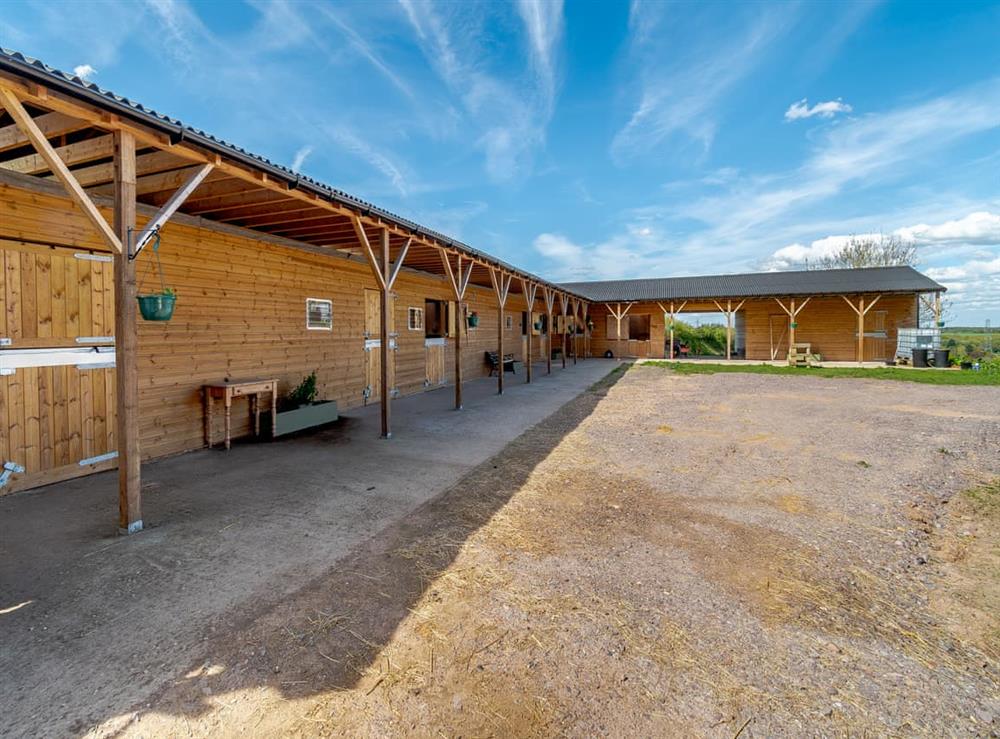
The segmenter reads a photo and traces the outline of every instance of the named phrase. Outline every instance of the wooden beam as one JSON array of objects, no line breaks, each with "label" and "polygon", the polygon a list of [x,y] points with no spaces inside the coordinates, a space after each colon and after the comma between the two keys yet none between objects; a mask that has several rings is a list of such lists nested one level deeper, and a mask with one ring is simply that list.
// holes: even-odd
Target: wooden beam
[{"label": "wooden beam", "polygon": [[192,174],[182,186],[176,190],[169,200],[164,204],[153,218],[147,223],[142,235],[131,248],[131,254],[137,254],[171,218],[194,190],[198,187],[213,169],[213,165],[205,164]]},{"label": "wooden beam", "polygon": [[[77,142],[56,148],[49,145],[60,160],[67,166],[71,166],[106,158],[112,156],[112,140],[110,135],[106,135]],[[47,158],[39,150],[34,154],[30,154],[5,161],[0,161],[0,167],[23,174],[36,175],[53,169]],[[39,130],[39,134],[48,145],[48,138]]]},{"label": "wooden beam", "polygon": [[[116,441],[118,453],[119,531],[130,534],[142,530],[138,371],[138,339],[135,261],[129,260],[127,250],[120,249],[114,253],[116,384]],[[115,132],[114,138],[115,191],[114,201],[114,228],[121,243],[127,243],[129,230],[136,227],[136,207],[135,138],[127,132]]]},{"label": "wooden beam", "polygon": [[[62,113],[46,113],[34,119],[40,131],[48,138],[59,136],[78,130],[89,127],[90,124],[79,119]],[[31,142],[17,124],[13,124],[0,128],[0,152],[15,149]]]},{"label": "wooden beam", "polygon": [[[461,301],[461,296],[455,274],[452,268],[448,254],[445,249],[438,249],[447,280],[452,288],[456,301]],[[459,272],[461,269],[461,257],[459,257]]]},{"label": "wooden beam", "polygon": [[62,183],[70,196],[77,204],[113,250],[118,253],[123,253],[122,241],[111,227],[68,169],[52,148],[44,134],[40,131],[17,97],[8,89],[0,86],[0,101],[46,162],[51,170]]},{"label": "wooden beam", "polygon": [[[164,151],[154,151],[137,156],[137,176],[144,176],[177,169],[191,165],[190,160],[183,159]],[[79,168],[73,171],[74,176],[83,188],[113,183],[113,163],[108,162]],[[194,163],[198,165],[206,163],[202,161]],[[46,178],[54,178],[54,175],[47,175]],[[114,190],[112,184],[109,193]]]},{"label": "wooden beam", "polygon": [[864,314],[867,314],[879,301],[882,296],[879,293],[864,309]]},{"label": "wooden beam", "polygon": [[383,270],[373,250],[363,225],[358,217],[352,217],[352,222],[356,234],[364,253],[368,260],[373,274],[380,290],[385,291],[387,287]]},{"label": "wooden beam", "polygon": [[407,238],[398,254],[396,260],[392,265],[387,276],[387,288],[391,290],[399,274],[411,245],[413,239]]},{"label": "wooden beam", "polygon": [[[469,261],[464,277],[461,278],[459,286],[460,292],[463,297],[463,299],[470,281],[475,262]],[[461,257],[460,253],[458,257]]]}]

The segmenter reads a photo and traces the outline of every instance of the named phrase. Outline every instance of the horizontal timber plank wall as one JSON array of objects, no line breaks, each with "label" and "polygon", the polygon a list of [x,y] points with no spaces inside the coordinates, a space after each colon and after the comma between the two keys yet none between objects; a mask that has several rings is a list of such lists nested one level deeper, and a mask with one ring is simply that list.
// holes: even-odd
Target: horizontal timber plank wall
[{"label": "horizontal timber plank wall", "polygon": [[[202,384],[230,378],[277,377],[282,396],[315,369],[320,398],[336,400],[343,410],[362,405],[365,384],[364,290],[377,288],[367,262],[293,248],[277,240],[179,215],[163,229],[160,251],[166,282],[178,295],[175,317],[167,323],[139,321],[140,435],[144,459],[200,448],[203,444]],[[0,336],[13,336],[13,347],[76,345],[76,336],[112,334],[114,322],[111,264],[73,259],[73,253],[106,254],[106,248],[82,214],[56,187],[4,173],[0,180],[0,249],[4,265],[17,265],[16,290],[6,268],[0,290]],[[80,458],[114,449],[114,370],[81,372],[22,371],[0,381],[0,430],[4,430],[3,459],[30,463],[36,485],[66,476],[52,471],[75,466]],[[426,374],[424,332],[407,329],[407,307],[424,307],[424,299],[450,300],[454,297],[445,278],[403,269],[395,286],[396,386],[401,395],[424,390]],[[498,312],[492,288],[470,285],[466,297],[467,311],[479,313],[479,325],[463,334],[463,371],[467,380],[487,374],[484,352],[496,350]],[[88,273],[88,281],[102,278],[90,301],[83,301],[75,285],[83,273],[62,271],[56,283],[25,271],[24,264],[35,268],[40,261],[46,265],[60,263]],[[306,298],[330,299],[333,304],[333,331],[305,329]],[[505,334],[505,350],[523,359],[520,312],[526,308],[520,294],[511,294],[507,309],[513,325]],[[160,288],[150,248],[138,258],[137,273],[148,291]],[[237,401],[233,411],[234,436],[250,433],[247,401]],[[445,346],[445,377],[450,384],[454,376],[454,344],[450,337]],[[110,397],[82,387],[76,375],[84,375],[112,389]],[[101,407],[95,430],[80,406],[100,399]],[[442,410],[451,407],[451,395],[441,394]],[[140,228],[150,212],[140,206]],[[216,413],[217,433],[221,436],[222,413]],[[540,356],[537,336],[532,353]]]},{"label": "horizontal timber plank wall", "polygon": [[[820,354],[824,361],[857,361],[857,315],[840,296],[814,297],[798,314],[795,335],[796,343],[809,343],[812,352]],[[901,327],[916,327],[918,318],[916,295],[883,295],[865,318],[866,333],[874,330],[876,312],[885,310],[885,329],[888,336],[885,340],[886,358],[894,356],[897,343],[897,330]],[[770,315],[776,315],[780,321],[785,314],[775,300],[747,301],[743,309],[746,323],[746,358],[758,360],[771,360]],[[787,359],[787,336],[781,354],[777,359]],[[849,296],[856,306],[858,302],[857,296]],[[875,296],[866,296],[866,306]],[[874,344],[871,339],[866,339],[866,346]],[[788,300],[782,299],[784,305],[789,306]],[[796,301],[801,305],[802,297]],[[872,357],[867,353],[866,360]]]},{"label": "horizontal timber plank wall", "polygon": [[[601,357],[609,349],[615,357],[645,357],[660,358],[664,357],[665,340],[664,336],[665,324],[663,313],[655,303],[636,303],[629,310],[628,314],[621,320],[622,334],[627,336],[629,316],[634,315],[650,315],[650,341],[634,341],[618,340],[614,332],[615,318],[611,318],[611,331],[609,336],[608,325],[610,312],[604,303],[593,303],[590,307],[588,318],[595,324],[591,336],[591,355]],[[625,309],[628,303],[621,303],[621,310]],[[616,309],[618,304],[612,304]]]},{"label": "horizontal timber plank wall", "polygon": [[[812,351],[828,361],[853,361],[857,359],[857,316],[840,296],[813,297],[797,317],[796,343],[810,343]],[[779,322],[788,318],[775,299],[747,299],[740,312],[745,324],[746,358],[753,360],[771,360],[771,315]],[[884,311],[886,336],[885,347],[888,359],[895,354],[898,328],[917,326],[918,314],[917,297],[912,294],[883,295],[867,315],[865,321],[866,333],[875,330],[877,312]],[[604,304],[594,303],[590,310],[595,325],[592,337],[592,352],[599,357],[609,348],[617,356],[641,356],[635,349],[642,349],[641,342],[619,342],[607,335],[607,317],[610,313]],[[651,339],[650,356],[664,357],[665,325],[661,308],[654,302],[641,302],[632,306],[628,314],[651,314]],[[710,302],[688,302],[683,313],[678,314],[677,319],[683,322],[685,313],[718,313],[718,306]],[[873,358],[869,350],[876,344],[869,337],[866,341],[866,361]],[[788,347],[786,334],[778,359],[786,359]],[[857,297],[848,295],[856,306]],[[789,300],[782,298],[784,304],[789,307]],[[719,322],[724,325],[724,318],[720,315]],[[866,296],[866,304],[874,297]],[[800,306],[803,298],[797,298]]]}]

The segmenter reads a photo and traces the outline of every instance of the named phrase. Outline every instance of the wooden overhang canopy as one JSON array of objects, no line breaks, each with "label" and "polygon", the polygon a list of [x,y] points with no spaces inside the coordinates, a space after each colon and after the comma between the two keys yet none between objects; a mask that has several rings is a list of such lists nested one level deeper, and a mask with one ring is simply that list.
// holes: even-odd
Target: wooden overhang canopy
[{"label": "wooden overhang canopy", "polygon": [[[306,250],[368,258],[359,226],[374,245],[387,230],[393,263],[405,252],[405,267],[449,278],[448,266],[461,269],[466,283],[491,289],[493,271],[512,276],[511,291],[522,292],[524,285],[541,285],[559,294],[579,295],[460,242],[276,164],[96,86],[17,53],[0,49],[0,88],[14,94],[51,147],[57,163],[39,154],[37,143],[29,139],[0,96],[0,173],[4,170],[51,180],[60,179],[85,212],[92,197],[113,195],[113,132],[126,130],[136,138],[136,201],[166,211],[173,200],[179,203],[176,212],[269,235]],[[80,199],[65,178],[66,172],[87,197]],[[61,161],[66,171],[56,171]]]}]

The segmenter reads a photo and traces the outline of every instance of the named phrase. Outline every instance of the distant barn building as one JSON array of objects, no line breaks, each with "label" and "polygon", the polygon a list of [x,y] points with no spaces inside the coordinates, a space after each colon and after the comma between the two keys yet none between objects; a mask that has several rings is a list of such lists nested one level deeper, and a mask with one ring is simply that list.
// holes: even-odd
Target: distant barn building
[{"label": "distant barn building", "polygon": [[676,343],[670,340],[670,323],[687,313],[721,313],[728,326],[731,357],[753,360],[785,360],[792,343],[808,343],[812,351],[829,361],[886,361],[894,356],[898,328],[917,327],[921,300],[940,320],[940,295],[946,288],[907,265],[856,269],[840,269],[566,283],[563,287],[591,301],[589,312],[592,323],[591,351],[598,356],[609,351],[616,357],[669,357]]}]

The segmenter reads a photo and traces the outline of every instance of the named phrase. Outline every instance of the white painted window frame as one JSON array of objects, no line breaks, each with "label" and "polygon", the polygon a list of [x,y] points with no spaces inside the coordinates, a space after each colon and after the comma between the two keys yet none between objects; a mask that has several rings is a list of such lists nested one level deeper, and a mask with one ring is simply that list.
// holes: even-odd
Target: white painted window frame
[{"label": "white painted window frame", "polygon": [[[306,297],[306,326],[307,330],[316,331],[332,331],[333,325],[333,302],[329,299]],[[327,304],[329,311],[329,325],[311,325],[310,309],[313,303]]]},{"label": "white painted window frame", "polygon": [[[413,331],[424,331],[424,309],[419,307],[409,306],[407,313],[407,322],[408,330]],[[415,316],[419,316],[419,325],[414,325],[413,318]]]}]

